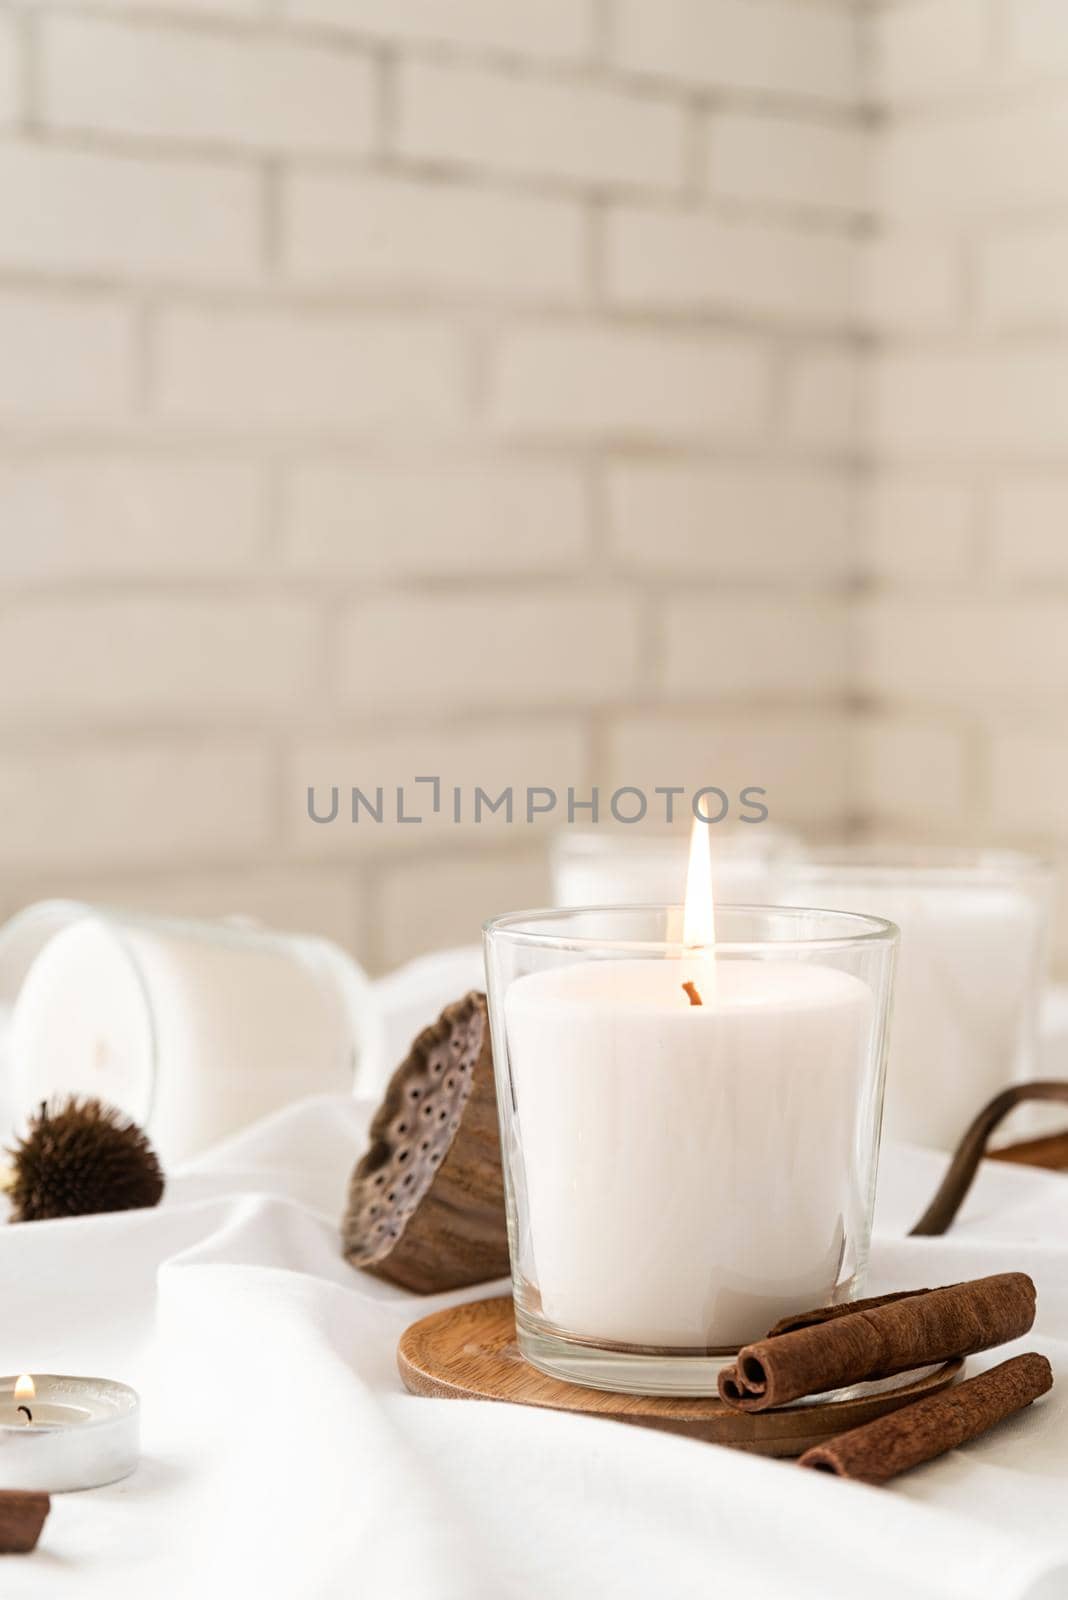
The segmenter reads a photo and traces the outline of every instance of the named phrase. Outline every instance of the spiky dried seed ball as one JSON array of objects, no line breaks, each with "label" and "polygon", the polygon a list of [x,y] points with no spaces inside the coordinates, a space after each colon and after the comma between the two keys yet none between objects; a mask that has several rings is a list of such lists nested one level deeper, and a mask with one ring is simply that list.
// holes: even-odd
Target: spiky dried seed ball
[{"label": "spiky dried seed ball", "polygon": [[31,1119],[24,1136],[10,1152],[14,1170],[9,1190],[13,1221],[39,1220],[156,1206],[164,1191],[164,1177],[157,1157],[142,1130],[120,1112],[94,1099],[71,1097],[64,1102],[42,1103],[39,1113]]}]

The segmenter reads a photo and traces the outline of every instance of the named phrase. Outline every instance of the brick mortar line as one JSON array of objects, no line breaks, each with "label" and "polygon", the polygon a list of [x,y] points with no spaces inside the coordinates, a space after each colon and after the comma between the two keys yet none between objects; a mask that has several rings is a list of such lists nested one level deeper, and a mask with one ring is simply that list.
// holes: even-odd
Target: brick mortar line
[{"label": "brick mortar line", "polygon": [[[442,329],[460,334],[486,330],[504,340],[517,331],[632,332],[663,336],[667,345],[684,343],[683,335],[751,339],[756,349],[772,340],[799,351],[858,350],[870,336],[867,329],[816,318],[782,316],[730,306],[665,310],[655,307],[530,300],[495,301],[477,297],[434,298],[427,290],[377,294],[372,291],[315,292],[296,284],[263,281],[249,286],[172,284],[151,280],[125,281],[35,275],[25,270],[5,275],[0,267],[0,298],[35,298],[42,304],[98,306],[109,309],[128,309],[150,298],[156,317],[188,312],[240,321],[247,317],[307,317],[306,326],[340,318],[357,323],[383,317],[402,325]],[[937,345],[939,335],[887,337],[882,343]],[[1048,333],[1036,330],[1025,339],[1048,341]],[[940,337],[952,348],[952,334]],[[1024,336],[1016,334],[1012,340],[1023,344]]]},{"label": "brick mortar line", "polygon": [[44,125],[34,128],[31,136],[17,127],[0,131],[0,151],[98,156],[129,164],[254,174],[268,158],[278,163],[287,184],[308,177],[349,178],[355,186],[370,179],[404,180],[418,188],[521,199],[558,200],[577,206],[592,198],[616,209],[637,209],[789,228],[819,236],[853,238],[872,221],[865,208],[846,209],[807,202],[693,192],[680,177],[668,183],[647,183],[555,176],[532,169],[511,171],[471,161],[416,156],[389,151],[270,147],[251,141],[220,141],[121,133],[99,129]]},{"label": "brick mortar line", "polygon": [[[331,612],[327,603],[335,599],[348,610],[357,605],[370,611],[398,603],[476,599],[481,603],[535,600],[547,604],[571,596],[577,584],[587,584],[601,569],[580,563],[556,572],[518,567],[498,574],[439,574],[406,581],[404,574],[381,576],[288,565],[283,553],[272,567],[224,574],[144,573],[72,576],[61,580],[4,573],[5,601],[10,612],[42,605],[151,603],[162,598],[177,611],[207,604],[240,607],[282,600],[305,609],[325,607],[319,620],[326,621]],[[693,571],[680,566],[676,571],[613,568],[610,577],[596,588],[596,598],[621,603],[642,598],[660,606],[690,603],[696,595],[728,605],[743,602],[837,606],[852,599],[851,575],[793,574],[779,581],[727,572]],[[909,590],[890,579],[870,593],[887,598]],[[1035,578],[1035,590],[1045,594],[1051,580]],[[918,594],[941,593],[938,585],[926,585]],[[1026,583],[1019,583],[1019,595],[1035,592]]]},{"label": "brick mortar line", "polygon": [[[394,447],[392,455],[375,456],[376,460],[406,463],[413,459],[413,434],[402,435],[404,455],[396,453],[397,436],[384,436],[371,429],[325,430],[320,426],[254,431],[216,422],[176,423],[157,417],[133,418],[71,425],[66,418],[21,420],[9,415],[3,419],[4,452],[87,451],[99,455],[118,449],[150,449],[172,458],[201,453],[221,458],[242,457],[267,449],[292,459],[306,455],[357,459],[362,451]],[[565,464],[584,461],[591,449],[602,449],[619,459],[651,464],[693,464],[724,459],[736,464],[789,466],[821,473],[868,466],[873,457],[837,443],[822,445],[756,434],[746,439],[721,434],[703,439],[679,435],[652,437],[647,434],[622,436],[601,430],[598,434],[548,437],[544,432],[515,435],[458,433],[451,442],[473,454],[497,447],[508,460]],[[907,468],[920,464],[969,470],[970,460],[903,457],[899,462]],[[414,446],[443,448],[443,435],[431,433],[414,436]],[[1064,471],[1063,456],[1054,458],[1056,470]]]},{"label": "brick mortar line", "polygon": [[[161,316],[188,311],[240,319],[245,316],[306,317],[310,326],[318,318],[338,317],[356,322],[383,317],[425,326],[437,324],[462,333],[457,318],[485,327],[488,318],[504,319],[491,331],[502,338],[532,325],[588,331],[637,331],[663,335],[669,342],[683,334],[692,337],[726,335],[858,348],[861,341],[876,338],[881,349],[951,349],[971,332],[961,328],[878,331],[859,314],[847,320],[829,312],[752,308],[734,304],[726,294],[719,303],[627,303],[590,289],[590,268],[585,289],[579,284],[574,295],[541,298],[503,289],[483,294],[436,292],[429,286],[389,290],[364,287],[315,286],[277,273],[277,266],[263,265],[262,274],[240,285],[221,277],[214,283],[144,274],[72,273],[24,267],[5,269],[0,259],[0,304],[6,296],[124,307],[150,295]],[[1022,328],[1013,332],[988,331],[983,340],[992,350],[1050,342],[1050,333],[1068,339],[1068,311],[1061,326]],[[261,246],[269,258],[277,255],[278,228],[273,222],[261,222],[261,232],[271,241]],[[262,202],[270,213],[274,201]]]},{"label": "brick mortar line", "polygon": [[190,15],[178,9],[147,12],[106,5],[67,5],[60,0],[33,7],[41,18],[113,25],[145,33],[164,33],[229,40],[241,44],[267,42],[311,46],[366,58],[383,49],[395,52],[404,60],[455,70],[472,70],[550,85],[614,90],[636,102],[673,105],[721,92],[774,112],[846,124],[864,110],[853,93],[830,94],[821,88],[736,88],[656,68],[633,67],[612,59],[598,59],[596,46],[592,55],[543,55],[517,46],[510,48],[448,39],[416,38],[266,12],[250,16],[223,13]]}]

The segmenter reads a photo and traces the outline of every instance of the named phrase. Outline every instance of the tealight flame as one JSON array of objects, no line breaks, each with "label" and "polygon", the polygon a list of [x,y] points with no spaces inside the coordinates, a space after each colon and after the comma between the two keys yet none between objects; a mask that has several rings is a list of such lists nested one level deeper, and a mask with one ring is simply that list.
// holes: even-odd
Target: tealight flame
[{"label": "tealight flame", "polygon": [[34,1381],[30,1375],[24,1374],[17,1378],[14,1388],[14,1397],[16,1401],[29,1401],[36,1399],[36,1391]]},{"label": "tealight flame", "polygon": [[715,943],[715,926],[710,847],[707,824],[695,819],[691,836],[684,910],[683,943],[687,946],[701,948],[712,947]]}]

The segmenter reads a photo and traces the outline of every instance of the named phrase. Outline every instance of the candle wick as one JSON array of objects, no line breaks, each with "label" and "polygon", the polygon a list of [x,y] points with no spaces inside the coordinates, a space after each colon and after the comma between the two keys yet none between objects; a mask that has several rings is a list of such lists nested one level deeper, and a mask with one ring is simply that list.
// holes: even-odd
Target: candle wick
[{"label": "candle wick", "polygon": [[32,1424],[33,1420],[32,1412],[28,1406],[24,1405],[19,1405],[16,1412],[24,1414],[29,1424]]},{"label": "candle wick", "polygon": [[684,991],[687,995],[692,1006],[700,1006],[704,1003],[695,983],[691,980],[683,982],[682,987]]}]

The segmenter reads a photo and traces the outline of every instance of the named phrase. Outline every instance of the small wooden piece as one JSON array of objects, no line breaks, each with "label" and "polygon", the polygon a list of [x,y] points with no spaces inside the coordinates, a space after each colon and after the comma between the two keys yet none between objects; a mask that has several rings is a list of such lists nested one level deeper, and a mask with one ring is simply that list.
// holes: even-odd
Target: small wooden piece
[{"label": "small wooden piece", "polygon": [[398,1369],[408,1391],[427,1397],[492,1400],[589,1415],[649,1427],[768,1456],[794,1457],[820,1442],[947,1387],[961,1373],[963,1361],[951,1361],[899,1387],[840,1401],[812,1402],[765,1414],[732,1413],[718,1398],[659,1398],[602,1392],[557,1380],[539,1372],[522,1358],[517,1345],[511,1297],[496,1297],[438,1311],[407,1328],[398,1345]]},{"label": "small wooden piece", "polygon": [[418,1293],[434,1293],[500,1278],[509,1271],[507,1231],[491,1043],[485,996],[473,991],[450,1007],[416,1039],[409,1055],[395,1073],[370,1128],[370,1147],[354,1170],[342,1231],[344,1254],[351,1263]]},{"label": "small wooden piece", "polygon": [[50,1508],[50,1496],[46,1493],[29,1491],[9,1490],[0,1492],[0,1554],[24,1554],[34,1550]]},{"label": "small wooden piece", "polygon": [[1068,1170],[1068,1133],[1057,1133],[1015,1143],[986,1153],[985,1159],[1007,1163],[1033,1166],[1055,1171]]}]

